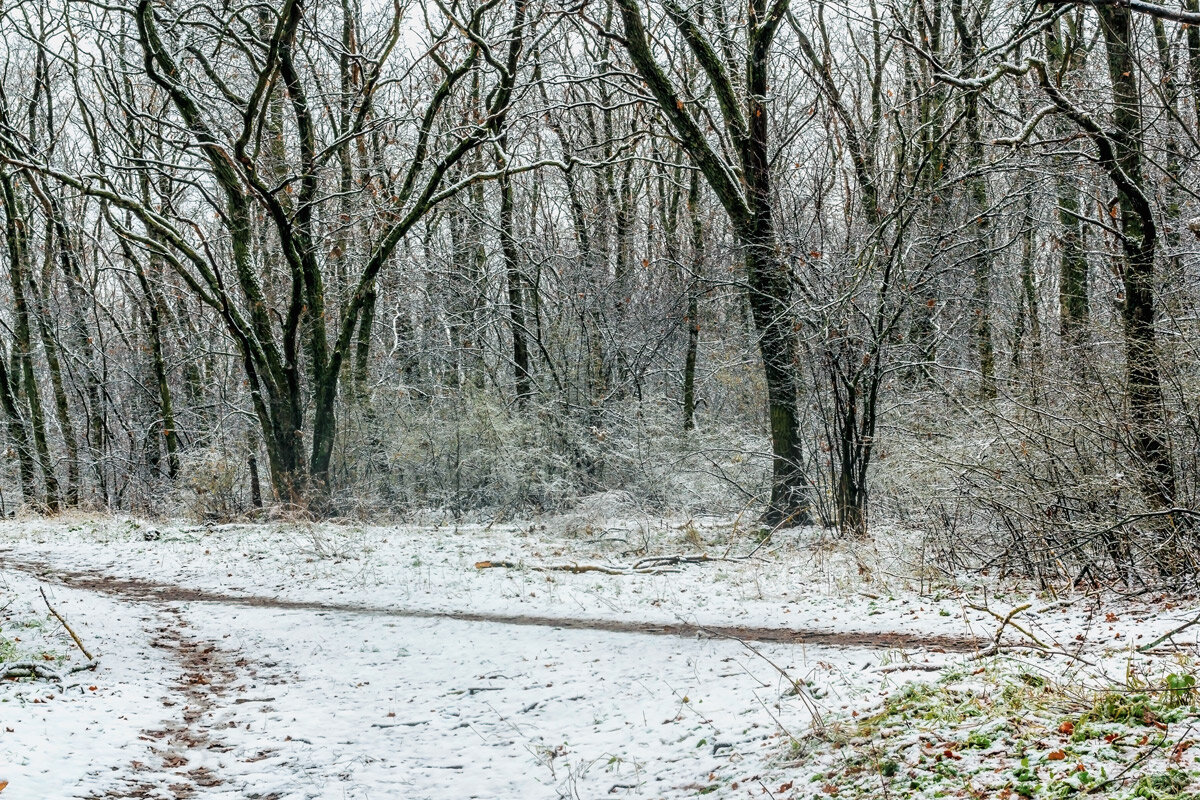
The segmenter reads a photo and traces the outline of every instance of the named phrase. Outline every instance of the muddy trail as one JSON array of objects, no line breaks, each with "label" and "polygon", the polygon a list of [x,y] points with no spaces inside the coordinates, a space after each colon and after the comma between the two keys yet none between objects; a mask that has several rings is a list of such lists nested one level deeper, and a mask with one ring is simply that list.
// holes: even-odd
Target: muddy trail
[{"label": "muddy trail", "polygon": [[[238,650],[196,632],[176,598],[164,592],[136,591],[100,575],[77,580],[53,574],[44,565],[18,564],[6,559],[1,567],[20,570],[64,587],[102,594],[141,607],[146,646],[165,653],[172,675],[163,685],[164,693],[157,699],[164,715],[159,721],[138,731],[138,751],[125,763],[111,766],[113,785],[80,795],[85,800],[107,800],[111,798],[171,798],[182,800],[230,789],[219,767],[220,758],[235,751],[223,733],[236,723],[229,717],[228,709],[261,699],[238,694],[246,691],[245,682],[266,686],[280,683],[282,678],[271,670],[260,673],[261,667]],[[268,745],[254,753],[236,755],[242,761],[256,761],[271,756],[277,751]],[[261,800],[280,800],[280,793],[242,793],[243,797]]]},{"label": "muddy trail", "polygon": [[328,612],[408,619],[438,619],[520,626],[531,626],[663,636],[725,638],[751,642],[819,645],[832,647],[886,649],[916,649],[932,652],[975,652],[988,645],[990,641],[966,636],[924,635],[894,632],[832,632],[812,629],[721,625],[697,625],[684,622],[663,623],[546,616],[404,609],[345,603],[291,600],[260,595],[236,594],[193,588],[142,578],[120,577],[93,570],[66,570],[36,561],[14,559],[0,552],[0,568],[20,570],[45,581],[73,588],[99,592],[114,598],[136,602],[167,603],[188,602],[271,609]]},{"label": "muddy trail", "polygon": [[154,617],[145,618],[149,646],[164,651],[179,670],[160,701],[166,716],[159,724],[142,730],[138,737],[145,749],[123,767],[114,767],[116,787],[89,793],[86,800],[105,800],[109,798],[162,798],[164,789],[175,799],[186,800],[224,784],[222,776],[209,765],[193,763],[205,753],[222,754],[233,750],[220,735],[227,724],[218,720],[221,710],[230,703],[233,687],[244,674],[253,676],[258,673],[246,658],[192,632],[184,614],[164,600],[155,600]]},{"label": "muddy trail", "polygon": [[[163,608],[157,623],[146,629],[153,634],[149,646],[166,651],[182,671],[171,686],[173,693],[160,699],[170,715],[158,726],[141,731],[139,738],[146,743],[148,756],[130,761],[126,776],[119,778],[119,787],[91,794],[89,800],[105,798],[147,798],[161,796],[160,776],[166,775],[169,782],[166,787],[174,797],[184,799],[192,797],[200,791],[221,785],[222,779],[208,766],[191,766],[192,757],[199,750],[222,752],[227,750],[212,722],[212,714],[224,700],[237,675],[233,656],[218,649],[215,644],[189,635],[187,622],[177,609]],[[245,666],[245,661],[239,660],[237,666]]]}]

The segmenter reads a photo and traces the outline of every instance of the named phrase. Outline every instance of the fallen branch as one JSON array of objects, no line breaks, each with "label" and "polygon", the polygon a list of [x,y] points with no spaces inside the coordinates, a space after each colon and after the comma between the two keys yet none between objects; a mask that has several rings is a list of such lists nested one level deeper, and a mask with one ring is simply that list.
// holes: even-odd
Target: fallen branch
[{"label": "fallen branch", "polygon": [[949,665],[943,664],[914,664],[905,664],[889,666],[880,668],[879,672],[887,674],[903,671],[916,671],[939,672],[945,669]]},{"label": "fallen branch", "polygon": [[984,649],[993,651],[999,648],[1001,638],[1005,628],[1011,626],[1023,634],[1039,647],[1046,649],[1045,645],[1028,631],[1012,621],[1014,616],[1030,608],[1031,604],[1027,603],[1013,608],[1006,616],[1002,616],[985,606],[980,606],[973,604],[967,604],[969,608],[992,616],[1001,622],[994,636],[992,645]]},{"label": "fallen branch", "polygon": [[523,568],[542,572],[559,571],[577,574],[591,572],[596,572],[609,575],[658,574],[678,573],[676,566],[721,561],[741,561],[747,559],[740,557],[712,557],[705,554],[700,555],[660,556],[643,558],[630,565],[615,565],[581,564],[574,562],[567,564],[526,564],[503,560],[483,560],[475,563],[475,568],[479,570],[493,568]]},{"label": "fallen branch", "polygon": [[491,568],[522,568],[543,572],[560,571],[578,574],[590,572],[597,572],[610,575],[651,574],[661,574],[679,571],[665,568],[651,568],[637,569],[622,566],[612,567],[604,565],[584,564],[573,563],[569,564],[547,565],[522,564],[517,562],[488,560],[476,562],[475,567],[480,570]]},{"label": "fallen branch", "polygon": [[90,661],[94,661],[95,657],[87,650],[80,638],[61,615],[56,611],[50,603],[43,587],[39,587],[41,595],[46,605],[50,612],[62,625],[84,656]]},{"label": "fallen branch", "polygon": [[663,556],[643,558],[634,564],[632,568],[670,566],[714,562],[728,562],[745,561],[749,557],[712,557],[705,554],[698,555]]},{"label": "fallen branch", "polygon": [[98,663],[95,659],[86,663],[71,666],[64,671],[55,670],[43,663],[32,661],[0,663],[0,680],[12,680],[24,678],[37,678],[62,684],[69,675],[88,670],[94,670]]},{"label": "fallen branch", "polygon": [[[985,606],[967,604],[968,608],[991,615],[1001,622],[995,633],[992,642],[986,647],[974,654],[973,659],[980,659],[1000,654],[1003,648],[1032,650],[1053,655],[1060,655],[1090,666],[1094,666],[1091,662],[1074,653],[1048,646],[1027,630],[1013,621],[1014,616],[1029,609],[1032,604],[1026,604],[1015,607],[1004,617]],[[1006,627],[1012,627],[1029,639],[1029,643],[1016,643],[1001,646],[1001,638]]]},{"label": "fallen branch", "polygon": [[1148,644],[1138,647],[1137,652],[1142,653],[1147,652],[1162,642],[1170,639],[1177,634],[1187,629],[1200,623],[1200,615],[1197,615],[1195,618],[1172,630]]}]

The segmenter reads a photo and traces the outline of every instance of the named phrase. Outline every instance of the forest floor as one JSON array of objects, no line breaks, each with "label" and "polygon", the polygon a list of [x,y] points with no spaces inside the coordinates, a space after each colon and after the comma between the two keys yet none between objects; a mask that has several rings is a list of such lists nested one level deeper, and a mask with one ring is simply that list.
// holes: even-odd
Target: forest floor
[{"label": "forest floor", "polygon": [[[920,536],[899,530],[851,544],[818,530],[785,531],[762,543],[730,519],[612,519],[587,512],[535,522],[461,526],[435,518],[411,527],[286,523],[206,526],[109,518],[0,522],[0,662],[39,659],[62,679],[0,683],[0,784],[4,798],[361,798],[836,797],[1190,797],[1199,790],[1189,737],[1200,739],[1200,711],[1193,708],[1197,625],[1147,648],[1197,616],[1195,599],[1147,592],[1131,597],[1080,589],[1046,592],[980,572],[954,576],[924,562]],[[39,588],[99,660],[94,670],[67,673],[85,660],[41,599]]]}]

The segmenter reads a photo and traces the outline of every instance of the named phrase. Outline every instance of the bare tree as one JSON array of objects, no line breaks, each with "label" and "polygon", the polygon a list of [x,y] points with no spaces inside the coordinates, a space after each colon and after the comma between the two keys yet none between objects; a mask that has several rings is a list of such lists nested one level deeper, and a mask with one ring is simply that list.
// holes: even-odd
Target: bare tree
[{"label": "bare tree", "polygon": [[[772,523],[810,521],[811,497],[803,463],[797,380],[798,347],[791,308],[792,282],[781,254],[773,208],[770,131],[769,74],[771,47],[789,6],[788,0],[752,0],[743,21],[728,18],[726,8],[719,2],[711,13],[716,30],[711,34],[704,29],[707,19],[698,9],[667,2],[663,9],[704,73],[716,103],[732,157],[706,134],[702,124],[704,111],[693,106],[657,60],[639,2],[618,0],[623,28],[623,43],[635,68],[686,151],[722,205],[743,248],[750,305],[756,325],[767,388],[773,459],[771,496],[765,521]],[[732,42],[740,29],[743,64],[739,70]]]}]

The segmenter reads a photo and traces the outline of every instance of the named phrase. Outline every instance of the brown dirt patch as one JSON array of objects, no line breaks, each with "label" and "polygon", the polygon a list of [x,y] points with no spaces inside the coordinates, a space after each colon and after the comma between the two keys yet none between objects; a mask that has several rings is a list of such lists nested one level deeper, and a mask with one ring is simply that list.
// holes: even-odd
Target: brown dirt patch
[{"label": "brown dirt patch", "polygon": [[39,562],[9,560],[4,561],[5,566],[33,574],[42,579],[74,588],[96,591],[126,600],[164,603],[175,602],[215,603],[240,606],[286,610],[331,611],[351,614],[420,619],[445,619],[496,624],[549,627],[664,636],[730,638],[749,641],[885,649],[917,649],[935,652],[975,652],[990,643],[984,640],[965,636],[925,635],[895,632],[835,632],[801,628],[738,626],[702,626],[683,622],[665,623],[468,612],[448,612],[402,609],[353,604],[290,600],[258,595],[233,594],[185,587],[147,579],[118,577],[94,571],[61,570]]},{"label": "brown dirt patch", "polygon": [[[151,646],[167,651],[182,669],[171,687],[171,694],[160,699],[165,709],[179,709],[158,728],[143,731],[139,738],[147,743],[150,764],[140,760],[132,761],[120,787],[89,795],[89,800],[160,797],[164,780],[173,797],[183,800],[193,797],[201,790],[221,785],[222,779],[208,767],[191,767],[190,762],[195,753],[202,750],[224,752],[231,749],[222,742],[212,723],[212,712],[219,709],[227,692],[237,677],[236,661],[212,643],[189,635],[187,622],[177,608],[163,608],[162,624],[152,630]],[[148,775],[155,775],[157,782],[144,779]]]}]

